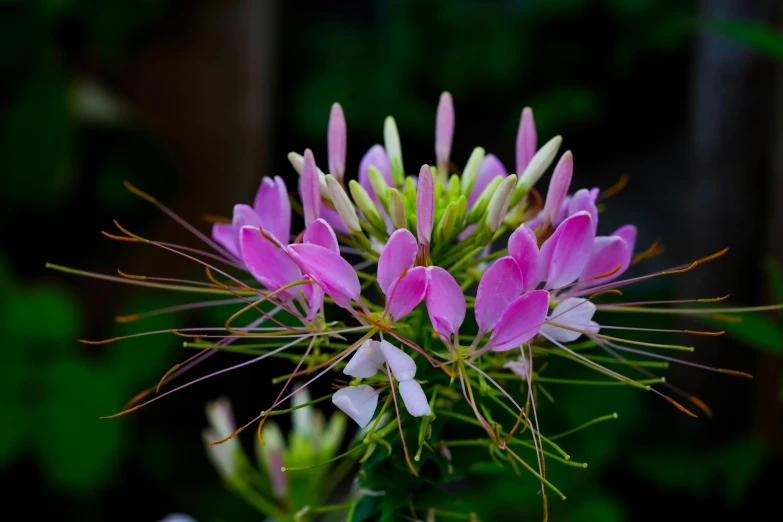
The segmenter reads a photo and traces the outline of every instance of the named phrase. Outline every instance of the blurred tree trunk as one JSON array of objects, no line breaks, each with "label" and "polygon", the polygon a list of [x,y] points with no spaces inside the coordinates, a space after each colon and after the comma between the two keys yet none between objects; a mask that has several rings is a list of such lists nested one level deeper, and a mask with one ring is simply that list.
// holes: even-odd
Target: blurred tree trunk
[{"label": "blurred tree trunk", "polygon": [[[693,71],[690,167],[680,203],[684,241],[680,246],[683,261],[697,259],[726,246],[732,247],[727,256],[701,267],[680,279],[682,297],[711,297],[732,293],[731,300],[736,303],[762,304],[766,284],[761,260],[770,253],[781,258],[780,232],[783,228],[783,215],[777,203],[783,197],[779,151],[781,136],[779,65],[737,41],[712,33],[701,33],[697,41]],[[722,424],[746,425],[751,421],[744,412],[751,411],[750,404],[737,404],[750,387],[755,387],[757,395],[756,424],[769,442],[780,443],[781,410],[775,398],[780,377],[780,359],[760,354],[756,381],[751,384],[742,381],[724,382],[728,377],[687,371],[689,391],[702,392],[721,402]],[[746,1],[742,0],[702,0],[699,4],[699,15],[705,19],[723,18],[752,20],[772,25],[779,14],[779,0]],[[747,360],[750,351],[728,338],[713,339],[696,359],[712,366],[754,370],[753,363]]]},{"label": "blurred tree trunk", "polygon": [[[160,30],[149,38],[130,64],[122,89],[162,142],[173,161],[179,179],[176,197],[168,203],[176,212],[201,229],[208,228],[199,222],[203,213],[230,216],[233,205],[239,202],[251,203],[261,177],[266,171],[273,106],[277,30],[277,2],[264,0],[201,0],[173,4],[170,18]],[[182,263],[169,254],[161,255],[145,251],[143,260],[136,259],[136,265],[160,273],[161,263]],[[176,241],[187,235],[167,218],[161,222],[153,237],[163,237]]]}]

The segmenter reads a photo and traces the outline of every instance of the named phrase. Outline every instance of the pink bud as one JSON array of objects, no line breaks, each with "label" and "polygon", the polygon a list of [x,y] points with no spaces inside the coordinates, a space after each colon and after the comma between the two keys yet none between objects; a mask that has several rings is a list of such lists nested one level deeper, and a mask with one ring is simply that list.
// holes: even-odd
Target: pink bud
[{"label": "pink bud", "polygon": [[543,218],[545,223],[552,224],[556,222],[557,216],[560,211],[567,194],[571,181],[573,170],[573,156],[571,151],[566,151],[563,155],[555,167],[549,187],[543,212]]},{"label": "pink bud", "polygon": [[449,92],[445,92],[441,95],[437,110],[436,120],[435,145],[437,164],[439,168],[446,167],[449,160],[452,144],[455,122],[455,115],[452,97]]},{"label": "pink bud", "polygon": [[537,145],[537,136],[532,109],[525,107],[522,112],[516,140],[516,173],[518,176],[522,175],[530,162],[536,151]]},{"label": "pink bud", "polygon": [[340,103],[334,103],[331,109],[328,127],[327,137],[329,173],[339,179],[342,179],[345,171],[346,152],[346,124],[344,114]]},{"label": "pink bud", "polygon": [[307,227],[320,217],[320,213],[321,199],[320,182],[313,154],[310,149],[305,149],[304,162],[302,172],[302,200],[304,211],[305,226]]},{"label": "pink bud", "polygon": [[423,165],[420,171],[417,188],[416,214],[418,242],[423,245],[429,245],[431,240],[431,235],[433,227],[435,202],[434,199],[434,182],[431,170],[428,165]]}]

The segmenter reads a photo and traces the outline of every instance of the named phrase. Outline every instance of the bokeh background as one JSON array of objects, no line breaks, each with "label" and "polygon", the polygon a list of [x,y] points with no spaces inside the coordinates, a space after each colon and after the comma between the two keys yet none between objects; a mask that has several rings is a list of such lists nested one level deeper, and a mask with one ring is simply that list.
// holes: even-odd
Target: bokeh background
[{"label": "bokeh background", "polygon": [[[660,238],[666,251],[648,265],[650,269],[687,262],[729,245],[728,256],[695,272],[641,288],[639,295],[702,297],[732,293],[731,302],[754,305],[783,301],[783,205],[783,47],[780,26],[783,8],[777,0],[620,0],[428,1],[414,0],[336,1],[228,0],[107,2],[102,0],[3,0],[0,4],[0,168],[1,180],[0,320],[4,355],[0,368],[0,469],[5,513],[24,512],[26,518],[89,521],[155,521],[172,512],[188,512],[202,522],[259,520],[258,514],[224,489],[202,450],[203,404],[221,395],[230,396],[241,419],[254,414],[270,399],[271,368],[251,368],[192,388],[133,415],[99,422],[187,355],[175,336],[150,337],[104,346],[79,345],[76,338],[103,338],[138,330],[142,325],[115,325],[112,317],[177,302],[174,296],[44,270],[45,261],[104,273],[125,272],[176,277],[194,269],[178,258],[142,245],[115,243],[99,235],[115,218],[143,236],[190,244],[184,232],[154,208],[122,188],[128,179],[207,231],[204,214],[229,215],[234,202],[250,202],[262,175],[282,174],[292,188],[297,180],[285,154],[310,147],[324,163],[326,123],[331,102],[342,102],[348,122],[349,171],[354,173],[363,152],[381,139],[383,117],[396,115],[408,165],[433,161],[434,110],[441,90],[453,93],[458,117],[453,158],[460,165],[479,143],[510,166],[520,109],[533,106],[540,140],[561,133],[576,159],[575,185],[606,187],[628,173],[629,187],[608,201],[607,226],[637,223],[642,247]],[[570,498],[564,503],[550,500],[553,520],[779,520],[783,438],[783,321],[770,313],[731,326],[732,337],[699,340],[692,361],[754,373],[753,382],[684,367],[671,367],[667,377],[713,406],[714,419],[691,420],[649,394],[615,388],[609,391],[559,387],[548,414],[553,426],[571,426],[616,410],[621,416],[570,441],[570,453],[591,466],[558,474],[558,484]],[[464,484],[459,493],[489,520],[520,519],[519,491],[536,489],[533,478],[508,476],[488,490],[480,482]],[[209,322],[209,313],[149,319],[143,329],[167,328]],[[233,362],[231,354],[221,354],[213,368]]]}]

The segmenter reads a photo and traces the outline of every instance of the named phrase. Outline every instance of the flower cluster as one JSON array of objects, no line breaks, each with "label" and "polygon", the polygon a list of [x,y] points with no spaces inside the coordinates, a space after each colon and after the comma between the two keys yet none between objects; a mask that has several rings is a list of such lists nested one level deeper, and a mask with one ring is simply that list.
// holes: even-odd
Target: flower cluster
[{"label": "flower cluster", "polygon": [[[237,429],[223,417],[227,407],[214,408],[210,447],[217,466],[228,482],[237,471],[233,436],[257,422],[259,441],[279,449],[280,432],[265,420],[284,402],[321,378],[333,380],[332,402],[365,431],[346,454],[363,449],[365,464],[379,444],[393,453],[401,452],[411,473],[418,476],[429,459],[450,459],[449,440],[439,435],[448,423],[467,423],[467,429],[483,431],[494,459],[524,466],[539,482],[545,503],[548,489],[565,498],[546,478],[545,457],[573,464],[566,453],[538,430],[536,389],[544,380],[536,370],[540,359],[558,356],[594,370],[614,381],[657,393],[689,415],[697,415],[658,388],[677,393],[708,414],[705,404],[647,371],[645,361],[627,360],[623,352],[702,367],[698,364],[645,351],[641,347],[692,351],[692,347],[651,343],[604,333],[608,330],[642,330],[595,320],[598,312],[710,313],[710,309],[650,308],[651,302],[615,302],[622,286],[658,276],[686,272],[726,251],[665,271],[620,280],[631,265],[656,253],[654,247],[635,256],[637,229],[629,224],[604,236],[599,234],[599,188],[584,188],[570,192],[575,159],[569,150],[558,157],[563,138],[557,135],[539,147],[532,109],[521,111],[513,175],[497,157],[476,146],[460,173],[450,159],[455,117],[451,96],[444,92],[436,112],[434,165],[423,164],[413,176],[404,168],[401,141],[394,118],[385,119],[382,144],[371,146],[359,163],[357,179],[347,179],[346,121],[339,103],[332,107],[327,130],[327,174],[320,170],[310,149],[287,156],[299,176],[297,203],[280,177],[263,179],[252,205],[236,204],[230,222],[215,223],[208,238],[151,197],[128,184],[130,190],[162,209],[212,248],[206,251],[145,239],[118,226],[124,235],[108,237],[154,245],[205,267],[208,282],[130,276],[126,279],[101,276],[171,290],[181,290],[228,297],[151,312],[160,313],[216,306],[237,307],[223,325],[177,330],[198,353],[172,369],[121,416],[195,383],[284,353],[297,355],[294,371],[274,381],[284,382],[274,401],[258,416]],[[256,357],[163,391],[200,362],[233,344]],[[275,471],[276,453],[264,450],[276,499],[283,498],[286,480]],[[509,447],[516,441],[535,451],[535,467]],[[545,198],[534,187],[553,163],[554,168]],[[636,379],[607,367],[613,359],[646,378]],[[393,405],[397,420],[378,430],[380,417]],[[292,235],[292,209],[300,211],[305,228]],[[504,424],[486,402],[513,414]],[[406,440],[414,436],[419,443],[415,458],[411,460]],[[688,334],[718,335],[722,332],[681,331]],[[303,384],[290,384],[300,376],[308,378]],[[740,372],[703,367],[725,373],[744,375]],[[122,320],[126,321],[144,318],[142,313]],[[720,308],[721,313],[743,310]]]}]

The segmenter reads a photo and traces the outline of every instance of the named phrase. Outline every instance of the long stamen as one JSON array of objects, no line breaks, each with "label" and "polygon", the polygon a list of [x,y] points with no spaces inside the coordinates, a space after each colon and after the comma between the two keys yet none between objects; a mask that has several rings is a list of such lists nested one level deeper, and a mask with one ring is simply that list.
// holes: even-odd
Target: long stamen
[{"label": "long stamen", "polygon": [[[288,395],[279,401],[284,402],[319,378],[356,350],[364,341],[376,333],[375,329],[364,336],[352,346],[331,360],[299,373],[300,374],[310,373],[322,367],[330,362],[332,362],[329,366],[317,375],[305,383]],[[245,429],[265,416],[267,412],[261,412],[260,414],[235,431],[230,435],[220,440],[211,442],[211,446],[221,444],[235,437]],[[267,356],[277,352],[267,352]],[[297,374],[292,374],[292,376],[297,376]]]},{"label": "long stamen", "polygon": [[[270,408],[266,410],[266,415],[264,416],[259,424],[257,431],[257,435],[260,442],[264,445],[265,443],[262,434],[263,425],[265,421],[274,409],[280,402],[280,398],[289,385],[293,377],[292,377],[287,380]],[[313,348],[316,338],[313,337],[302,357],[300,359],[293,373],[296,373],[307,358]]]},{"label": "long stamen", "polygon": [[717,337],[725,334],[725,331],[703,331],[679,329],[666,329],[654,328],[638,327],[612,326],[602,324],[600,326],[601,330],[610,329],[647,332],[670,333],[676,333],[694,335]]},{"label": "long stamen", "polygon": [[705,303],[712,303],[724,301],[729,298],[731,294],[726,294],[725,296],[710,298],[684,299],[678,300],[662,300],[640,301],[632,302],[610,303],[596,305],[600,310],[617,307],[623,307],[644,305],[667,304]]},{"label": "long stamen", "polygon": [[572,350],[571,350],[564,345],[543,333],[541,333],[542,336],[572,356],[581,361],[585,364],[615,378],[628,383],[629,385],[649,391],[651,390],[651,387],[647,385],[642,385],[631,379],[618,373],[608,369]]},{"label": "long stamen", "polygon": [[[46,263],[45,268],[52,269],[61,272],[97,279],[144,287],[176,291],[182,292],[221,295],[231,295],[231,292],[215,288],[202,288],[178,285],[157,283],[142,280],[119,277],[80,270],[50,263]],[[255,292],[246,292],[242,295],[256,295]]]},{"label": "long stamen", "polygon": [[201,240],[230,260],[234,257],[222,247],[199,231],[167,207],[161,203],[155,198],[147,194],[134,186],[129,181],[124,181],[124,186],[132,193],[154,205],[171,218]]},{"label": "long stamen", "polygon": [[[674,406],[682,412],[689,416],[693,418],[698,418],[698,416],[693,413],[689,410],[673,399],[654,388],[651,388],[651,391],[661,397]],[[599,345],[612,356],[618,359],[623,359],[623,357],[616,352],[611,348],[604,342],[598,341]],[[696,402],[692,401],[698,406],[701,402],[701,401]]]},{"label": "long stamen", "polygon": [[115,414],[101,417],[101,419],[110,419],[122,416],[137,410],[152,403],[178,391],[197,383],[222,374],[253,364],[262,360],[268,357],[272,354],[283,350],[295,345],[303,340],[303,338],[298,338],[290,343],[270,352],[257,357],[248,361],[234,365],[230,367],[222,369],[201,377],[163,393],[147,401]]},{"label": "long stamen", "polygon": [[420,475],[413,465],[409,456],[402,427],[402,423],[394,385],[393,378],[388,362],[386,362],[385,365],[387,374],[391,388],[391,393],[396,411],[397,421],[406,462],[413,475],[417,477]]},{"label": "long stamen", "polygon": [[619,338],[596,333],[589,332],[551,321],[546,321],[549,325],[569,331],[576,332],[592,337],[611,340],[614,340],[631,344],[659,348],[693,352],[695,348],[686,346],[670,344],[663,344],[643,342]]},{"label": "long stamen", "polygon": [[626,286],[630,284],[661,276],[684,273],[690,271],[698,266],[723,256],[728,251],[728,247],[722,250],[686,265],[681,265],[667,270],[661,271],[646,275],[608,283],[587,289],[574,292],[572,296],[579,296],[589,292],[594,292]]},{"label": "long stamen", "polygon": [[754,377],[747,373],[739,371],[720,368],[716,368],[704,365],[657,354],[651,353],[622,346],[610,341],[605,341],[607,345],[611,346],[616,349],[627,352],[646,356],[671,362],[690,366],[710,371],[743,377],[752,379]]},{"label": "long stamen", "polygon": [[145,318],[197,309],[223,306],[228,305],[242,303],[242,299],[234,299],[216,300],[184,304],[167,307],[145,312],[118,316],[115,316],[115,321],[119,323],[128,323]]}]

